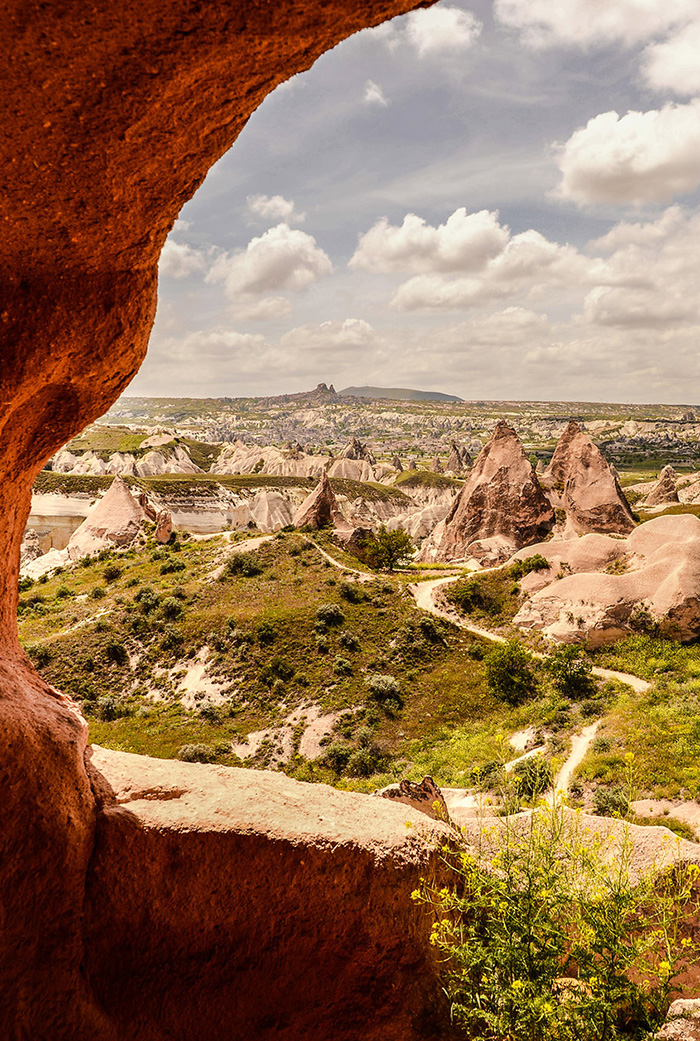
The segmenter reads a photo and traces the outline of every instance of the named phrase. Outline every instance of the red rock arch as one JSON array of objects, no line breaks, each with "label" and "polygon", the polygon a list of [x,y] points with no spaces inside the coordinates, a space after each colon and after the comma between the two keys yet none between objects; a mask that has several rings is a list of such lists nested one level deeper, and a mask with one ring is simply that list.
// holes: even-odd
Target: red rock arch
[{"label": "red rock arch", "polygon": [[[129,916],[122,915],[121,949],[111,949],[109,907],[154,851],[137,843],[149,833],[136,814],[111,812],[126,833],[114,847],[99,776],[85,770],[86,727],[70,703],[38,678],[18,646],[15,623],[19,550],[34,477],[50,454],[115,401],[144,358],[156,306],[157,262],[165,238],[184,202],[192,196],[214,161],[229,148],[266,93],[354,31],[420,6],[415,0],[290,0],[128,0],[89,4],[81,0],[1,0],[0,37],[6,58],[0,102],[3,167],[0,218],[0,628],[0,1036],[11,1038],[89,1039],[231,1037],[231,951],[210,946],[197,970],[210,982],[188,977],[187,942],[179,935],[177,950],[167,948],[175,933],[172,907],[153,936],[140,938],[151,959],[140,963],[140,1001],[134,999],[137,935],[129,936]],[[384,884],[373,913],[412,940],[395,948],[396,978],[387,975],[379,927],[349,994],[361,1013],[389,1009],[379,1023],[366,1022],[363,1036],[388,1039],[430,1035],[414,1021],[435,1001],[435,981],[427,970],[423,927],[403,896]],[[284,1007],[245,1035],[293,1038],[305,1022],[304,1037],[352,1037],[343,1026],[342,994],[336,991],[335,1033],[318,1009],[330,980],[324,965],[311,965],[307,964],[276,969],[307,974],[300,1018]],[[421,865],[397,841],[384,838],[389,876],[409,882]],[[254,859],[257,871],[272,871],[296,844],[260,835]],[[301,891],[286,911],[278,893],[270,904],[275,926],[293,938],[295,913],[308,924]],[[346,899],[357,917],[364,906],[348,894],[372,860],[362,853],[362,869],[344,862],[336,907]],[[224,1035],[213,1004],[217,981],[225,990],[230,1015]],[[317,849],[307,888],[312,901],[315,870],[328,881],[329,861]],[[408,1003],[396,1000],[412,964],[415,974]],[[149,930],[149,915],[142,906],[132,929]],[[167,976],[168,1008],[158,1008],[158,995]],[[182,855],[176,843],[163,854],[168,864]],[[385,830],[399,821],[387,818],[388,809],[377,811]],[[187,890],[187,875],[178,874],[181,898]],[[273,956],[266,963],[272,986]]]}]

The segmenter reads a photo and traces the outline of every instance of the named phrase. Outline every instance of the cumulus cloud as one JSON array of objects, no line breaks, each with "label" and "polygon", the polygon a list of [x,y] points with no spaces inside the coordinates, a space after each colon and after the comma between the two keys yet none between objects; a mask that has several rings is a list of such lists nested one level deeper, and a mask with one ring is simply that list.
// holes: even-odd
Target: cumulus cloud
[{"label": "cumulus cloud", "polygon": [[261,294],[285,290],[302,291],[319,278],[332,272],[333,267],[329,257],[317,244],[313,236],[299,230],[290,228],[288,224],[282,223],[251,240],[245,250],[223,255],[214,262],[206,278],[207,282],[223,282],[228,296],[235,301],[240,296]]},{"label": "cumulus cloud", "polygon": [[369,104],[378,104],[383,107],[387,107],[389,103],[384,94],[380,86],[372,80],[368,79],[365,88],[364,101]]},{"label": "cumulus cloud", "polygon": [[470,214],[462,207],[454,212],[444,224],[434,227],[415,214],[407,214],[400,228],[390,224],[386,218],[381,219],[366,233],[360,236],[358,246],[349,263],[350,268],[379,272],[461,272],[478,270],[503,249],[509,238],[509,230],[498,223],[498,213],[484,210]]},{"label": "cumulus cloud", "polygon": [[198,272],[203,272],[206,267],[206,262],[203,254],[186,244],[179,243],[167,238],[160,256],[159,271],[161,275],[175,279],[184,279]]},{"label": "cumulus cloud", "polygon": [[612,251],[608,259],[597,267],[596,283],[586,296],[582,320],[596,325],[635,329],[669,328],[679,323],[700,321],[700,282],[697,276],[697,244],[700,233],[700,212],[686,218],[679,207],[671,207],[657,221],[646,223],[623,223],[590,245],[602,252]]},{"label": "cumulus cloud", "polygon": [[253,214],[266,220],[284,221],[289,224],[294,223],[302,223],[305,219],[305,214],[297,211],[294,202],[280,195],[269,196],[262,194],[248,196],[246,201],[249,209]]},{"label": "cumulus cloud", "polygon": [[700,98],[685,105],[668,104],[661,109],[644,112],[630,111],[622,117],[612,110],[590,119],[586,126],[576,131],[560,149],[557,161],[562,174],[558,194],[581,205],[599,203],[617,203],[638,204],[660,202],[693,190],[700,182]]},{"label": "cumulus cloud", "polygon": [[286,297],[278,296],[252,298],[247,296],[243,296],[234,302],[229,311],[237,320],[244,321],[262,322],[276,320],[291,315],[293,308],[292,302]]},{"label": "cumulus cloud", "polygon": [[551,242],[533,229],[511,236],[509,229],[499,223],[497,212],[481,211],[470,215],[461,207],[442,225],[434,227],[415,214],[407,214],[401,226],[392,226],[384,217],[361,237],[356,251],[350,262],[350,267],[378,273],[415,272],[415,276],[398,287],[389,303],[394,309],[406,311],[440,311],[466,309],[491,301],[506,298],[520,291],[535,292],[538,288],[578,284],[587,277],[591,262],[572,247]]},{"label": "cumulus cloud", "polygon": [[495,0],[495,13],[498,20],[507,27],[519,30],[525,43],[534,48],[559,46],[588,48],[594,45],[607,45],[617,42],[630,46],[653,39],[697,16],[697,0],[619,0],[603,3],[598,0]]},{"label": "cumulus cloud", "polygon": [[482,30],[482,23],[470,12],[455,6],[441,4],[432,8],[413,11],[404,18],[380,25],[371,31],[372,36],[394,50],[402,44],[410,45],[420,58],[441,57],[466,51],[474,45]]},{"label": "cumulus cloud", "polygon": [[644,77],[648,85],[660,91],[670,91],[683,96],[700,95],[700,17],[665,41],[650,44],[645,50],[642,59],[642,66]]},{"label": "cumulus cloud", "polygon": [[430,56],[469,49],[476,41],[482,29],[482,25],[471,12],[447,5],[441,5],[426,9],[413,11],[407,17],[405,33],[408,40],[416,50],[420,57]]},{"label": "cumulus cloud", "polygon": [[290,330],[280,338],[280,347],[287,350],[292,349],[337,352],[353,352],[371,345],[376,338],[375,329],[363,319],[349,318],[342,321],[327,321],[320,323],[308,323]]}]

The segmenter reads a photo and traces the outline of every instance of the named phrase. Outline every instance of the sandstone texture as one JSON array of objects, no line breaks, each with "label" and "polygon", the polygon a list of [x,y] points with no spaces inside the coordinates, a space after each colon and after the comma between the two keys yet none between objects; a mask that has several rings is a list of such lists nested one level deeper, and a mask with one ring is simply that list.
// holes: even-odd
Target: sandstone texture
[{"label": "sandstone texture", "polygon": [[445,472],[460,477],[467,473],[473,462],[471,455],[467,449],[459,445],[453,440],[450,444],[450,451],[445,468]]},{"label": "sandstone texture", "polygon": [[403,779],[396,785],[391,785],[377,793],[383,798],[391,801],[395,804],[401,804],[425,814],[432,819],[449,822],[450,818],[448,809],[444,796],[432,777],[426,776],[421,782],[416,783]]},{"label": "sandstone texture", "polygon": [[334,524],[339,519],[343,521],[336,498],[327,474],[324,470],[318,485],[307,497],[294,515],[293,523],[295,527],[303,527],[307,525],[315,529]]},{"label": "sandstone texture", "polygon": [[658,482],[656,484],[643,501],[643,505],[651,507],[668,503],[672,504],[680,502],[676,485],[676,473],[673,467],[667,465],[661,471]]},{"label": "sandstone texture", "polygon": [[274,1038],[311,1041],[417,1041],[447,1034],[428,938],[430,920],[409,896],[421,877],[435,876],[440,856],[431,838],[445,828],[416,809],[318,785],[301,784],[276,773],[155,760],[93,747],[88,764],[98,798],[97,829],[85,904],[85,976],[123,1037],[169,1039]]},{"label": "sandstone texture", "polygon": [[549,638],[564,642],[582,642],[594,647],[621,637],[651,622],[676,639],[688,641],[700,636],[700,520],[692,515],[659,516],[639,526],[625,539],[589,535],[575,541],[545,543],[532,549],[545,555],[552,564],[550,571],[528,576],[522,583],[527,592],[527,580],[532,579],[530,591],[544,584],[522,605],[513,623],[525,629],[539,629]]},{"label": "sandstone texture", "polygon": [[[39,679],[18,647],[16,625],[20,549],[36,473],[62,445],[108,409],[132,379],[143,360],[156,308],[158,257],[173,222],[215,161],[229,148],[265,95],[350,34],[422,5],[413,0],[341,0],[334,4],[272,5],[253,0],[199,4],[184,0],[132,0],[90,7],[62,0],[33,10],[8,0],[0,3],[0,33],[5,61],[0,106],[0,144],[5,162],[0,207],[3,231],[0,247],[0,481],[3,491],[0,537],[0,769],[4,820],[0,840],[0,1036],[11,1041],[26,1039],[113,1041],[247,1036],[236,1024],[202,1028],[203,1009],[224,1015],[226,1004],[213,994],[195,996],[198,981],[239,955],[226,930],[208,929],[209,945],[198,961],[184,957],[170,973],[167,945],[159,945],[159,906],[146,906],[137,924],[123,928],[108,960],[100,960],[96,933],[84,934],[88,879],[91,905],[104,909],[121,888],[132,897],[156,895],[153,885],[135,887],[126,880],[149,869],[140,847],[115,843],[97,871],[96,802],[84,766],[85,725],[68,702]],[[362,1032],[387,1039],[427,1036],[419,1021],[432,1013],[435,991],[414,991],[406,1002],[406,986],[434,987],[418,925],[402,974],[373,995],[372,958],[348,1001],[362,1012]],[[385,952],[387,936],[410,924],[395,912],[402,893],[395,846],[388,848],[381,892],[360,907],[353,868],[335,873],[330,858],[308,864],[320,894],[334,891],[333,907],[323,904],[330,926],[348,898],[355,903],[353,932],[374,952]],[[300,957],[277,964],[272,950],[277,932],[296,918],[283,904],[296,845],[281,844],[267,881],[267,905],[256,904],[272,969],[294,965],[295,979],[313,981],[320,964],[305,946]],[[145,975],[137,978],[123,1008],[108,1007],[95,989],[112,997],[132,956],[155,947],[168,993],[176,980],[181,1015],[176,1034],[158,1023],[170,1015],[163,990]],[[321,1000],[306,1014],[307,1032],[288,1029],[299,1000],[289,987],[257,1035],[329,1037],[328,1022],[319,1030]],[[121,1029],[140,987],[154,999],[140,1005],[133,1028]],[[173,892],[170,916],[186,913],[192,890]],[[195,861],[172,845],[168,865]],[[99,894],[99,877],[108,878],[113,892]],[[218,891],[215,873],[206,883],[210,897]],[[157,887],[161,909],[168,904],[167,889]],[[377,1008],[384,1020],[376,1029],[371,1024]]]},{"label": "sandstone texture", "polygon": [[670,1006],[664,1027],[656,1036],[657,1041],[700,1041],[700,999],[677,999]]},{"label": "sandstone texture", "polygon": [[570,421],[560,439],[549,466],[540,479],[554,506],[565,510],[569,522],[577,533],[594,532],[626,534],[633,529],[635,522],[615,474],[597,447],[575,421]]},{"label": "sandstone texture", "polygon": [[484,447],[444,521],[440,522],[423,545],[420,558],[426,562],[464,560],[473,557],[482,563],[497,563],[505,560],[518,549],[543,538],[554,524],[554,512],[538,483],[533,469],[514,430],[505,421],[499,421],[488,443]]},{"label": "sandstone texture", "polygon": [[132,495],[128,487],[121,477],[117,476],[103,498],[98,501],[83,523],[73,534],[68,542],[67,551],[70,560],[77,560],[83,557],[96,554],[103,550],[130,546],[140,533],[145,516],[142,506]]}]

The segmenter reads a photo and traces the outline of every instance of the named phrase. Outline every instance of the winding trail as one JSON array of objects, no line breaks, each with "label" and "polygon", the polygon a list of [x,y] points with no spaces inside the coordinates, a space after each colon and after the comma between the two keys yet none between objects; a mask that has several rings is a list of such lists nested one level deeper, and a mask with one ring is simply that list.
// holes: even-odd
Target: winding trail
[{"label": "winding trail", "polygon": [[[411,584],[408,588],[418,607],[436,616],[444,619],[471,633],[497,643],[503,643],[507,640],[502,636],[466,622],[454,611],[438,606],[434,599],[439,589],[458,580],[459,576],[451,576],[446,578]],[[553,786],[553,792],[560,790],[566,791],[571,777],[584,758],[601,722],[600,718],[582,729],[581,733],[573,736],[569,755],[559,771]],[[592,672],[596,677],[604,679],[615,679],[630,686],[636,693],[643,693],[651,687],[650,683],[634,675],[593,666]],[[542,748],[536,748],[504,765],[509,773],[517,763],[537,753]],[[458,802],[469,793],[458,790],[451,790],[453,798]],[[547,655],[533,651],[534,656],[541,660],[546,660]],[[480,574],[498,569],[484,569]]]}]

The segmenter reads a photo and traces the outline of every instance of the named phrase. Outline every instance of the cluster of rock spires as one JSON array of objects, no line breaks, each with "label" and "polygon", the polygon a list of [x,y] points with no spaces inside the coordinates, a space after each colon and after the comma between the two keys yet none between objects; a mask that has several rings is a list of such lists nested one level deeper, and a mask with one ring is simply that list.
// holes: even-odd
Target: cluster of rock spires
[{"label": "cluster of rock spires", "polygon": [[485,566],[504,561],[520,548],[539,541],[554,527],[558,511],[562,510],[568,529],[579,534],[591,531],[626,534],[633,530],[635,522],[615,474],[599,450],[574,420],[568,424],[557,446],[549,467],[538,477],[514,429],[501,420],[479,456],[445,519],[437,525],[422,547],[421,560],[428,562],[458,561],[473,558]]}]

